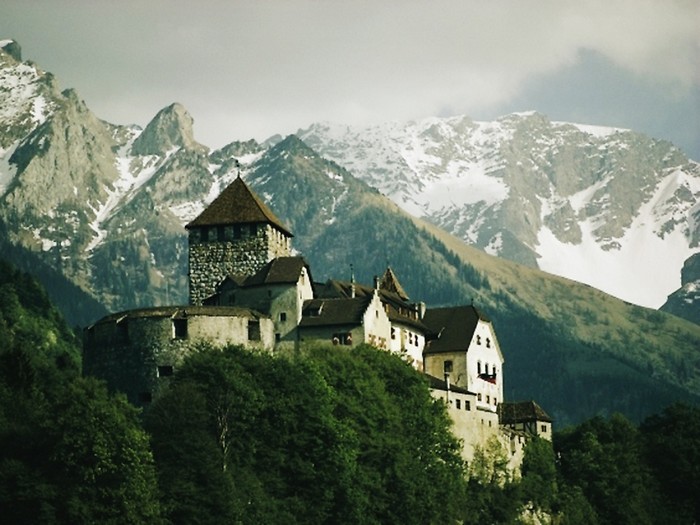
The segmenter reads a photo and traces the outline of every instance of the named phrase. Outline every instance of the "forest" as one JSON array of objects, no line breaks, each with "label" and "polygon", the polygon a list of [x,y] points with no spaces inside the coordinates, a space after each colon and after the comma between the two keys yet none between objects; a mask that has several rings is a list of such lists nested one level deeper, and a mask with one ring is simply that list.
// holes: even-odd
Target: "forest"
[{"label": "forest", "polygon": [[557,432],[552,443],[534,438],[527,446],[521,476],[511,477],[506,469],[506,452],[494,441],[478,451],[470,465],[462,462],[444,405],[432,399],[425,379],[397,357],[367,346],[345,349],[312,344],[295,355],[277,356],[231,347],[200,346],[178,367],[167,388],[144,410],[133,408],[119,392],[109,392],[102,382],[80,374],[80,343],[32,276],[0,262],[0,506],[3,523],[205,524],[210,523],[396,524],[493,523],[612,524],[697,523],[700,519],[700,408],[676,403],[636,424],[620,414],[596,417]]}]

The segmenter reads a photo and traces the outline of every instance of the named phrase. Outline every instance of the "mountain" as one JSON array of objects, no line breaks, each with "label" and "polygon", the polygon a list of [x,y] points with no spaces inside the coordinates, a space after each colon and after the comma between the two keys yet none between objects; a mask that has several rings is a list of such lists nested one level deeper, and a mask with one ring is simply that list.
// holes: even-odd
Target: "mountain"
[{"label": "mountain", "polygon": [[677,290],[670,294],[666,302],[660,309],[698,324],[700,324],[700,252],[692,256],[685,262],[681,272],[681,287]]},{"label": "mountain", "polygon": [[678,285],[678,275],[683,262],[700,247],[700,166],[671,144],[627,130],[554,122],[537,113],[510,114],[493,122],[475,122],[466,117],[431,118],[418,121],[362,127],[318,123],[296,134],[321,155],[333,160],[392,199],[405,210],[494,255],[583,282],[637,304],[657,308]]},{"label": "mountain", "polygon": [[366,181],[316,151],[296,135],[261,143],[236,141],[214,152],[194,140],[191,117],[180,104],[170,104],[145,127],[112,125],[96,117],[73,90],[59,91],[56,80],[33,64],[4,51],[0,47],[0,182],[0,229],[5,249],[24,268],[44,268],[38,278],[55,286],[53,297],[75,325],[92,322],[108,312],[132,307],[187,303],[187,239],[184,227],[240,173],[294,234],[294,247],[309,261],[315,281],[349,278],[351,265],[359,282],[369,283],[390,264],[413,300],[422,300],[433,306],[473,302],[493,318],[506,361],[508,399],[537,399],[561,425],[585,419],[593,414],[620,411],[637,421],[678,399],[700,404],[700,327],[672,315],[631,305],[588,286],[490,255],[425,220],[410,215]]}]

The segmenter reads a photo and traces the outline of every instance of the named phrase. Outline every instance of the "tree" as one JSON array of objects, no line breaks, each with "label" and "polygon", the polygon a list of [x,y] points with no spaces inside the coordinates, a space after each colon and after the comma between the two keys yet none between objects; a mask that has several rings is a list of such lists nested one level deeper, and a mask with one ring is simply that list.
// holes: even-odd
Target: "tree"
[{"label": "tree", "polygon": [[306,356],[312,359],[333,391],[336,405],[334,413],[350,437],[355,468],[350,481],[352,489],[343,521],[347,523],[447,523],[458,518],[464,495],[464,467],[459,453],[460,447],[450,430],[450,424],[444,405],[431,398],[427,384],[422,376],[396,356],[366,345],[350,348],[343,348],[318,345],[306,349]]},{"label": "tree", "polygon": [[700,523],[700,503],[698,497],[700,493],[700,408],[681,404],[676,404],[669,407],[660,414],[648,417],[640,426],[644,447],[645,458],[658,484],[659,490],[663,496],[660,500],[658,519],[670,523]]},{"label": "tree", "polygon": [[522,477],[520,482],[523,501],[530,502],[533,506],[543,509],[550,510],[558,497],[557,474],[553,447],[550,441],[537,437],[532,437],[526,442],[521,470]]},{"label": "tree", "polygon": [[640,524],[651,523],[651,509],[654,500],[653,481],[642,454],[642,442],[638,429],[628,420],[620,415],[614,415],[608,420],[598,417],[585,422],[576,428],[563,432],[555,438],[555,444],[560,463],[560,472],[564,483],[571,487],[579,486],[595,511],[601,524]]},{"label": "tree", "polygon": [[75,338],[48,300],[45,294],[32,278],[0,262],[0,440],[0,506],[4,523],[158,523],[160,514],[154,468],[147,437],[140,425],[137,412],[123,397],[110,395],[102,383],[79,376],[79,352]]},{"label": "tree", "polygon": [[[175,523],[203,523],[229,520],[244,523],[330,523],[342,521],[341,506],[347,485],[342,483],[352,465],[343,434],[333,415],[332,395],[322,378],[310,364],[234,347],[219,348],[201,347],[185,361],[175,375],[168,391],[154,403],[146,418],[146,424],[153,437],[153,446],[164,496],[164,504],[169,517]],[[195,452],[193,443],[202,444]],[[204,484],[197,484],[202,479],[210,480]],[[197,513],[209,513],[209,519]]]}]

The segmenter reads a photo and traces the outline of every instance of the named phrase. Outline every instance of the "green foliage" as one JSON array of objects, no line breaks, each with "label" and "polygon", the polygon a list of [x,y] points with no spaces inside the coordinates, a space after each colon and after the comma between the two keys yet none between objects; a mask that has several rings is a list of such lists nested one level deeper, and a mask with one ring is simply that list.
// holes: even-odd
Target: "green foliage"
[{"label": "green foliage", "polygon": [[657,521],[668,523],[700,523],[700,443],[700,408],[681,404],[676,404],[667,408],[663,413],[651,416],[644,421],[640,428],[644,445],[645,458],[658,484],[658,489],[662,496],[657,507]]},{"label": "green foliage", "polygon": [[[199,349],[178,369],[168,390],[156,400],[146,415],[146,426],[151,433],[163,497],[163,509],[172,523],[211,523],[229,521],[247,523],[443,523],[454,519],[464,490],[459,445],[449,431],[449,421],[441,404],[434,402],[422,377],[398,358],[363,345],[350,351],[333,347],[310,347],[301,358],[288,358],[252,352],[236,347]],[[189,445],[193,442],[201,444],[195,452]]]},{"label": "green foliage", "polygon": [[592,506],[602,524],[641,524],[654,522],[651,517],[655,498],[652,475],[643,459],[642,441],[639,430],[628,420],[620,415],[614,415],[608,420],[595,418],[557,436],[555,444],[560,460],[560,472],[564,483],[570,486],[578,486]]},{"label": "green foliage", "polygon": [[530,503],[536,508],[551,509],[558,497],[557,476],[553,446],[550,441],[537,437],[533,437],[526,443],[521,470],[521,488],[523,500]]},{"label": "green foliage", "polygon": [[449,430],[450,423],[443,405],[434,401],[423,378],[399,358],[365,345],[349,349],[318,345],[308,349],[306,355],[315,362],[334,393],[336,400],[335,414],[349,434],[356,467],[350,480],[353,490],[344,523],[448,523],[459,514],[459,505],[463,492],[463,465],[459,455],[459,445]]},{"label": "green foliage", "polygon": [[[339,505],[346,497],[339,481],[346,479],[352,466],[345,438],[333,415],[332,399],[324,380],[312,366],[235,347],[220,349],[202,347],[188,359],[176,375],[168,391],[155,402],[147,415],[146,424],[153,437],[153,449],[158,465],[166,512],[173,523],[220,523],[223,519],[244,523],[336,523],[341,517]],[[203,446],[193,454],[183,437],[190,437]],[[200,516],[202,505],[208,512]]]},{"label": "green foliage", "polygon": [[35,281],[3,263],[0,274],[0,366],[0,506],[3,510],[2,520],[8,523],[159,523],[159,516],[155,472],[147,437],[141,427],[136,410],[122,397],[109,395],[105,387],[95,380],[79,377],[76,341]]}]

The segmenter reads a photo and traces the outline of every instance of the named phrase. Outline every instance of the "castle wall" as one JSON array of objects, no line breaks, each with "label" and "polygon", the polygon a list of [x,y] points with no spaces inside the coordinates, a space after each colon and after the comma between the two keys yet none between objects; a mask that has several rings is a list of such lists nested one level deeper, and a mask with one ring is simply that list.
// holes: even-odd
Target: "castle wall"
[{"label": "castle wall", "polygon": [[227,226],[191,228],[189,232],[189,270],[190,304],[201,305],[206,298],[214,294],[218,285],[229,275],[252,275],[274,258],[291,255],[291,239],[269,224],[259,223]]},{"label": "castle wall", "polygon": [[476,394],[432,389],[431,394],[435,399],[439,399],[447,404],[447,411],[452,423],[452,433],[462,442],[461,457],[469,464],[473,459],[477,447],[484,450],[489,440],[494,437],[498,440],[508,459],[507,469],[513,477],[519,477],[527,435],[523,432],[500,426],[497,413],[491,411],[479,409]]},{"label": "castle wall", "polygon": [[217,345],[231,344],[270,350],[274,347],[274,328],[271,319],[253,317],[232,311],[227,314],[209,315],[205,313],[181,315],[182,310],[172,307],[153,311],[143,310],[108,317],[86,330],[85,336],[83,362],[84,373],[105,379],[110,389],[125,393],[130,402],[139,405],[147,404],[163,385],[176,368],[198,343],[208,342]]}]

